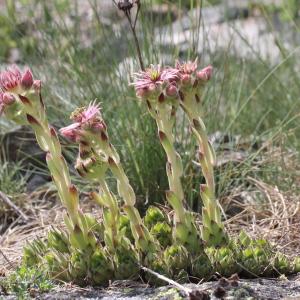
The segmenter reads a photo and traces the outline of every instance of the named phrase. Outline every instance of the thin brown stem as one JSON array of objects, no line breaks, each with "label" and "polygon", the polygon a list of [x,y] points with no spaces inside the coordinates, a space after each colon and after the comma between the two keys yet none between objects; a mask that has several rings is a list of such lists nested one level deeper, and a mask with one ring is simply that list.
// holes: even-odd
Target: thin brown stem
[{"label": "thin brown stem", "polygon": [[127,7],[127,9],[125,6],[121,8],[119,4],[116,0],[112,0],[116,7],[124,12],[124,16],[125,15],[127,19],[131,30],[133,35],[134,41],[140,66],[143,71],[145,70],[142,54],[141,50],[136,31],[136,26],[141,7],[141,4],[139,0],[135,1],[135,3],[137,6],[137,10],[135,15],[134,20],[132,20],[131,13],[131,11],[133,4],[132,5]]},{"label": "thin brown stem", "polygon": [[10,207],[26,222],[28,221],[28,216],[25,215],[20,208],[15,205],[9,198],[9,197],[2,192],[0,190],[0,200],[1,200],[7,205]]}]

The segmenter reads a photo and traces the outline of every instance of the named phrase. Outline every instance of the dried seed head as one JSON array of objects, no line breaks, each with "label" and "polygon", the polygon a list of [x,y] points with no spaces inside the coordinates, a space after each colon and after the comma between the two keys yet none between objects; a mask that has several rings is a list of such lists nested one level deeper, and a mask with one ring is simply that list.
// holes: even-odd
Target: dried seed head
[{"label": "dried seed head", "polygon": [[133,7],[135,3],[133,0],[121,0],[117,2],[117,5],[119,9],[126,12],[131,10]]}]

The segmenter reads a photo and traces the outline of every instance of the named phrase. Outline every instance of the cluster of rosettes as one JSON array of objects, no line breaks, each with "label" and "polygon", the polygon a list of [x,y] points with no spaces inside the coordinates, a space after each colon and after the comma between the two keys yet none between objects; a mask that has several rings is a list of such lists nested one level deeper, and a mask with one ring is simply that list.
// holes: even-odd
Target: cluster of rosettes
[{"label": "cluster of rosettes", "polygon": [[4,71],[0,73],[0,113],[4,112],[7,107],[8,107],[16,101],[15,95],[21,95],[33,87],[34,89],[38,90],[40,89],[41,81],[39,80],[34,80],[31,70],[27,67],[22,73],[17,66],[13,66],[8,68]]},{"label": "cluster of rosettes", "polygon": [[182,98],[182,92],[188,89],[200,87],[211,78],[213,69],[210,65],[201,70],[198,70],[198,64],[197,59],[191,63],[191,61],[184,63],[176,62],[175,68],[167,67],[163,69],[160,65],[156,66],[152,65],[144,71],[139,72],[134,74],[134,81],[132,84],[135,88],[136,94],[139,98],[146,99],[150,101],[157,101],[161,102],[166,98]]}]

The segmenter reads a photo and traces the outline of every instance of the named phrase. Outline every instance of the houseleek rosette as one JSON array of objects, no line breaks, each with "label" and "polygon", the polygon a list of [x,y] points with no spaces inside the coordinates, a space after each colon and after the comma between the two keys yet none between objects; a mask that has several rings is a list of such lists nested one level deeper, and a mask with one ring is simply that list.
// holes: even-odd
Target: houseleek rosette
[{"label": "houseleek rosette", "polygon": [[110,142],[108,137],[107,128],[100,112],[99,106],[92,102],[89,106],[77,109],[71,116],[74,123],[60,130],[61,134],[79,144],[80,150],[79,157],[77,161],[76,167],[80,175],[99,182],[103,192],[103,196],[92,192],[92,197],[101,205],[109,209],[104,215],[105,222],[109,223],[112,230],[111,235],[112,243],[118,230],[119,222],[119,212],[118,205],[115,198],[109,190],[105,181],[105,173],[109,167],[117,180],[118,184],[118,192],[124,202],[123,208],[127,215],[130,221],[131,229],[137,245],[143,252],[154,250],[155,246],[152,238],[148,230],[143,224],[138,211],[135,207],[136,196],[122,167],[118,153]]},{"label": "houseleek rosette", "polygon": [[158,66],[150,66],[150,68],[135,74],[135,80],[133,84],[136,91],[136,95],[147,103],[148,109],[151,116],[155,119],[158,129],[159,138],[167,156],[167,162],[166,169],[170,190],[166,192],[167,199],[174,210],[175,214],[174,221],[175,225],[175,229],[173,233],[176,242],[185,246],[189,251],[194,252],[199,251],[199,246],[201,249],[201,242],[196,229],[193,218],[190,213],[185,210],[184,205],[184,195],[181,180],[183,173],[183,168],[181,158],[174,146],[174,137],[173,133],[176,117],[176,112],[179,105],[179,96],[177,82],[180,79],[178,70],[170,68],[163,70]]},{"label": "houseleek rosette", "polygon": [[228,236],[224,229],[221,218],[221,214],[215,194],[214,166],[216,161],[216,158],[214,150],[208,139],[206,128],[203,122],[202,117],[203,113],[202,108],[202,99],[203,89],[206,83],[212,77],[212,67],[209,66],[199,71],[197,69],[197,59],[193,62],[188,62],[183,64],[177,63],[176,67],[180,75],[180,89],[179,93],[180,97],[180,104],[189,119],[193,134],[195,135],[199,145],[199,160],[206,183],[200,186],[200,191],[204,206],[202,212],[203,225],[202,230],[202,239],[210,246],[218,246],[226,244],[228,240]]},{"label": "houseleek rosette", "polygon": [[13,66],[0,73],[0,112],[4,114],[8,119],[22,125],[30,125],[33,129],[39,146],[46,154],[46,161],[54,182],[56,186],[62,203],[67,210],[67,215],[65,220],[71,235],[75,240],[82,239],[81,244],[94,244],[95,240],[86,224],[85,216],[79,211],[79,198],[77,188],[72,184],[68,168],[65,160],[62,154],[61,146],[55,129],[49,125],[46,114],[45,106],[41,94],[41,80],[33,80],[33,75],[28,67],[23,73],[15,66]]},{"label": "houseleek rosette", "polygon": [[172,228],[171,228],[169,220],[166,214],[157,207],[153,206],[149,206],[147,210],[144,219],[144,223],[150,231],[150,232],[154,237],[159,242],[163,249],[164,249],[172,244]]}]

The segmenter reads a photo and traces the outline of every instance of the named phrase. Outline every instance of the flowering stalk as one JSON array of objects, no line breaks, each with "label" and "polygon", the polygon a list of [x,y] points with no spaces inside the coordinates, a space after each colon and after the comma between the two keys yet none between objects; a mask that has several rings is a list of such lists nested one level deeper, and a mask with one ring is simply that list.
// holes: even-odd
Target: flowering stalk
[{"label": "flowering stalk", "polygon": [[82,217],[79,213],[79,199],[77,189],[71,182],[70,176],[66,162],[62,154],[61,147],[57,134],[54,128],[49,125],[46,115],[45,107],[41,95],[41,80],[34,80],[30,69],[26,69],[23,74],[15,65],[0,73],[0,112],[4,114],[7,118],[19,124],[29,124],[33,129],[35,133],[37,141],[41,149],[46,152],[46,160],[54,182],[56,185],[61,201],[66,208],[70,219],[68,222],[75,228],[76,227],[84,229],[82,225]]},{"label": "flowering stalk", "polygon": [[209,66],[200,71],[197,71],[197,60],[183,64],[177,63],[176,67],[180,74],[181,81],[179,94],[180,96],[180,104],[189,119],[193,134],[195,135],[199,145],[199,160],[206,183],[201,186],[200,191],[204,206],[202,212],[203,221],[202,236],[203,240],[209,245],[217,246],[226,243],[228,238],[221,220],[221,213],[215,195],[214,167],[216,159],[215,152],[208,139],[205,126],[201,118],[202,113],[201,98],[205,84],[211,78],[212,72],[212,67]]},{"label": "flowering stalk", "polygon": [[[79,152],[75,166],[80,176],[84,178],[89,180],[98,182],[100,185],[101,194],[94,192],[91,193],[91,197],[103,208],[104,224],[106,230],[105,238],[106,244],[113,252],[115,248],[120,240],[120,233],[118,229],[119,219],[120,214],[118,205],[117,201],[115,197],[110,191],[105,180],[105,174],[108,168],[108,164],[103,161],[99,160],[95,155],[91,146],[88,142],[81,138],[79,145]],[[69,138],[68,132],[69,128],[61,128],[61,133]]]},{"label": "flowering stalk", "polygon": [[94,157],[88,159],[94,168],[92,171],[87,168],[87,164],[79,163],[77,169],[82,176],[91,176],[96,180],[100,180],[101,186],[105,193],[107,201],[103,201],[96,193],[91,194],[95,200],[110,207],[111,212],[115,210],[117,204],[113,203],[112,198],[103,180],[107,168],[110,168],[118,182],[118,192],[124,201],[124,210],[128,216],[131,222],[131,227],[137,246],[143,251],[149,250],[149,247],[154,245],[153,240],[148,230],[143,224],[138,211],[134,206],[136,200],[134,192],[122,167],[119,156],[112,144],[109,141],[106,125],[100,113],[99,107],[92,103],[86,108],[80,108],[75,111],[71,117],[74,123],[67,127],[61,129],[61,133],[65,136],[80,144],[80,147],[85,150],[81,152],[88,154],[92,153]]},{"label": "flowering stalk", "polygon": [[175,212],[175,226],[174,237],[176,241],[187,247],[189,251],[198,251],[201,243],[196,230],[192,216],[184,209],[184,195],[181,180],[183,173],[182,161],[174,146],[174,138],[173,131],[176,115],[176,111],[179,105],[178,96],[178,88],[177,83],[179,79],[179,71],[171,68],[161,70],[160,66],[152,66],[145,71],[135,74],[136,76],[134,84],[137,96],[145,100],[147,104],[150,115],[155,119],[158,129],[159,138],[168,158],[166,169],[170,189],[166,194],[168,200]]},{"label": "flowering stalk", "polygon": [[44,104],[41,95],[41,82],[38,80],[34,80],[29,68],[22,74],[18,68],[14,66],[8,69],[0,74],[0,83],[1,93],[0,110],[7,118],[20,124],[30,125],[33,129],[39,146],[46,154],[46,161],[54,182],[57,188],[59,196],[63,205],[67,209],[67,213],[64,218],[70,235],[70,242],[74,248],[83,250],[88,249],[93,249],[96,244],[96,240],[91,230],[85,215],[79,209],[79,197],[77,189],[72,183],[67,165],[62,153],[61,146],[55,129],[49,125]]}]

